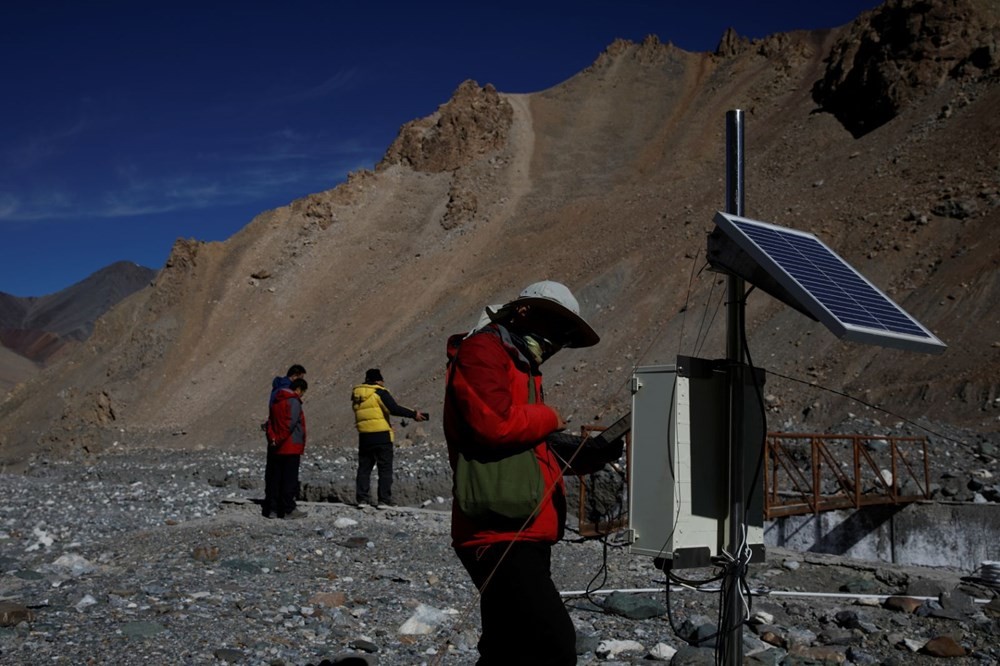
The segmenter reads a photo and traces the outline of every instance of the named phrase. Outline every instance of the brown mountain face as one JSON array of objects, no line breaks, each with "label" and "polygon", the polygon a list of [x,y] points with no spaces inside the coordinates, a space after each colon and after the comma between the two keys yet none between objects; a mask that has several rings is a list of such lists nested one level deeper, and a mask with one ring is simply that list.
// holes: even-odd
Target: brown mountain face
[{"label": "brown mountain face", "polygon": [[0,389],[5,392],[19,382],[24,381],[38,373],[39,369],[76,344],[88,338],[97,319],[124,298],[149,284],[157,272],[123,260],[103,268],[85,279],[61,291],[41,297],[18,297],[0,292],[0,348],[4,349],[0,361]]},{"label": "brown mountain face", "polygon": [[[485,304],[504,302],[530,282],[549,277],[569,284],[603,341],[591,350],[565,350],[546,364],[547,398],[577,425],[608,421],[629,409],[628,381],[635,364],[673,363],[678,353],[716,359],[725,355],[725,277],[702,269],[714,212],[725,207],[725,111],[746,111],[746,216],[814,232],[948,344],[945,354],[934,356],[840,341],[820,325],[755,289],[747,300],[748,344],[755,365],[820,387],[769,375],[765,388],[771,428],[826,429],[854,411],[891,423],[903,418],[994,431],[1000,414],[1000,134],[1000,30],[992,3],[969,0],[891,1],[841,29],[776,35],[756,42],[725,34],[717,53],[689,53],[650,37],[641,44],[616,41],[586,70],[550,90],[514,96],[466,81],[432,116],[407,124],[374,171],[353,173],[346,183],[260,215],[225,243],[178,242],[154,285],[128,298],[99,320],[90,340],[0,405],[0,458],[13,459],[27,451],[95,451],[117,440],[124,445],[258,447],[270,380],[294,362],[306,365],[310,387],[306,402],[312,446],[351,446],[356,441],[348,393],[368,367],[379,367],[400,403],[432,412],[423,431],[411,425],[399,435],[440,441],[445,338],[474,324]],[[895,413],[890,417],[824,389],[847,393]]]}]

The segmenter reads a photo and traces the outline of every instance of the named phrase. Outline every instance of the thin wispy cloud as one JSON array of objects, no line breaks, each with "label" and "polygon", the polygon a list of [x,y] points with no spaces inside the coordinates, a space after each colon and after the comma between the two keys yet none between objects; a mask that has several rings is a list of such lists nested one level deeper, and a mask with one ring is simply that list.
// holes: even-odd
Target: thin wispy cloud
[{"label": "thin wispy cloud", "polygon": [[[223,173],[145,176],[133,165],[120,166],[116,172],[121,187],[105,189],[97,193],[51,189],[25,197],[10,193],[0,193],[0,221],[38,221],[73,218],[88,219],[112,219],[216,208],[265,202],[272,206],[276,196],[282,204],[312,192],[332,187],[345,178],[348,172],[357,168],[357,160],[349,155],[290,168],[270,166],[271,162],[247,163],[245,168],[227,171]],[[298,194],[288,195],[296,189]]]},{"label": "thin wispy cloud", "polygon": [[26,169],[35,167],[54,157],[64,153],[68,141],[82,134],[91,124],[86,108],[73,123],[65,126],[53,128],[43,132],[39,132],[23,138],[5,151],[4,162],[8,167],[18,169]]},{"label": "thin wispy cloud", "polygon": [[358,73],[357,67],[339,71],[319,84],[310,88],[277,96],[272,98],[274,104],[295,104],[322,99],[342,90],[349,88]]},{"label": "thin wispy cloud", "polygon": [[385,147],[367,144],[355,137],[345,138],[328,134],[309,134],[286,128],[260,135],[251,137],[237,137],[228,141],[226,149],[200,152],[196,156],[198,160],[206,162],[229,163],[269,163],[344,159],[349,156],[353,160],[367,156],[373,165],[384,152]]},{"label": "thin wispy cloud", "polygon": [[15,196],[4,193],[0,193],[0,221],[14,218],[12,218],[16,211],[18,206],[18,201]]}]

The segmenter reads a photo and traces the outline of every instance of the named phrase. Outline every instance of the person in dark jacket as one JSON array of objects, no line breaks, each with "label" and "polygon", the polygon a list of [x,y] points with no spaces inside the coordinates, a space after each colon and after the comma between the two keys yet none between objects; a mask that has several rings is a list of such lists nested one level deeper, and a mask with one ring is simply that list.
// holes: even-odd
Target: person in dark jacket
[{"label": "person in dark jacket", "polygon": [[288,370],[285,376],[276,376],[272,381],[272,388],[270,396],[269,405],[273,402],[275,396],[278,390],[284,388],[289,388],[294,380],[305,377],[306,373],[306,369],[300,364],[293,364]]},{"label": "person in dark jacket", "polygon": [[359,435],[359,460],[356,481],[356,503],[360,508],[370,503],[370,483],[372,470],[377,464],[378,472],[378,508],[393,506],[392,494],[393,474],[393,451],[394,431],[389,416],[410,418],[416,421],[427,421],[426,413],[399,405],[385,387],[380,369],[374,368],[366,371],[364,383],[354,387],[352,391],[352,403]]},{"label": "person in dark jacket", "polygon": [[[525,663],[541,666],[568,666],[576,664],[575,629],[550,575],[551,548],[562,536],[567,503],[559,460],[546,442],[546,437],[565,428],[560,412],[544,402],[540,365],[563,347],[591,347],[600,337],[580,315],[579,304],[568,288],[558,282],[544,281],[527,286],[516,299],[498,308],[486,308],[487,317],[471,334],[451,336],[448,343],[449,360],[444,410],[444,427],[452,468],[456,472],[452,513],[452,546],[480,593],[482,628],[477,666],[492,666]],[[544,488],[540,498],[528,497],[534,509],[524,517],[488,512],[466,515],[463,511],[459,466],[471,459],[492,460],[521,456],[527,451],[533,452]]]},{"label": "person in dark jacket", "polygon": [[278,388],[272,397],[267,425],[268,451],[268,462],[265,480],[265,498],[263,508],[264,517],[294,519],[305,517],[306,513],[297,509],[296,503],[299,487],[299,468],[307,437],[306,421],[302,405],[302,397],[308,388],[306,380],[300,377],[292,381],[288,388]]},{"label": "person in dark jacket", "polygon": [[[273,485],[275,477],[275,471],[273,467],[276,459],[272,452],[271,441],[267,436],[268,445],[265,469],[265,499],[262,509],[262,515],[266,518],[270,518],[275,513],[274,490]],[[294,380],[304,378],[306,370],[301,364],[292,364],[284,376],[275,376],[272,381],[272,385],[268,405],[269,412],[279,390],[289,388]],[[267,433],[268,422],[261,423],[261,430]]]}]

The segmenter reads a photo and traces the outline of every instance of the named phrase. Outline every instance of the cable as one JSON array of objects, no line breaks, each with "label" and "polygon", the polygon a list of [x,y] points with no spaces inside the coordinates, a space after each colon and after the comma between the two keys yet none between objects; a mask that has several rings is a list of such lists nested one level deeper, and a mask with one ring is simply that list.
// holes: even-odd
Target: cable
[{"label": "cable", "polygon": [[[752,361],[746,331],[746,319],[744,316],[741,320],[742,325],[740,335],[743,352],[746,359],[757,400],[762,425],[761,432],[761,439],[759,445],[759,455],[744,507],[744,526],[746,524],[752,499],[765,462],[764,455],[767,433],[767,420],[766,407],[759,383],[757,379],[757,370]],[[747,297],[754,290],[752,288],[744,294],[744,306]]]},{"label": "cable", "polygon": [[818,384],[786,375],[780,373],[769,369],[763,369],[770,375],[809,386],[813,388],[829,392],[835,394],[891,416],[912,426],[947,441],[958,444],[967,445],[967,442],[953,438],[935,431],[914,421],[882,407],[870,403],[847,393]]},{"label": "cable", "polygon": [[[725,294],[720,294],[719,302],[714,311],[707,327],[703,327],[699,332],[699,338],[704,330],[704,336],[699,343],[697,336],[693,354],[695,356],[699,355],[703,346],[707,340],[708,331],[720,311],[725,300]],[[710,301],[715,288],[715,281],[713,280],[706,302],[706,307],[705,314],[707,314],[709,306],[708,303]]]},{"label": "cable", "polygon": [[682,311],[681,324],[678,339],[678,354],[684,338],[684,332],[686,325],[686,317],[689,307],[694,279],[704,271],[708,264],[704,264],[696,273],[695,268],[697,265],[696,260],[692,260],[691,266],[691,270],[683,307]]}]

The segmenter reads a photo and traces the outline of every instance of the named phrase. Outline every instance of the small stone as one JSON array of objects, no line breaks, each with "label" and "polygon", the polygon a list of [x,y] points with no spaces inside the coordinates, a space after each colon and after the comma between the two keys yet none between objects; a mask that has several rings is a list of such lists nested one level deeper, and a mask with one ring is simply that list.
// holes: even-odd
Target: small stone
[{"label": "small stone", "polygon": [[670,662],[677,653],[677,649],[664,643],[658,643],[649,650],[649,657],[655,660]]},{"label": "small stone", "polygon": [[79,612],[81,612],[85,609],[98,603],[96,599],[92,595],[87,594],[78,601],[73,607]]},{"label": "small stone", "polygon": [[795,646],[789,649],[789,656],[793,656],[806,660],[810,660],[824,664],[843,664],[847,659],[845,649],[837,647],[827,646],[809,647]]},{"label": "small stone", "polygon": [[447,620],[447,614],[443,611],[424,604],[419,604],[411,617],[406,620],[399,628],[398,633],[403,634],[409,634],[424,635],[432,633]]},{"label": "small stone", "polygon": [[154,636],[166,630],[164,626],[156,622],[139,621],[125,623],[121,629],[124,636],[131,638],[142,638]]},{"label": "small stone", "polygon": [[364,537],[351,537],[344,542],[344,547],[355,549],[366,548],[368,544],[368,538]]},{"label": "small stone", "polygon": [[33,622],[35,619],[35,614],[28,607],[18,604],[5,601],[0,601],[0,627],[12,627],[24,622]]},{"label": "small stone", "polygon": [[883,607],[889,610],[911,614],[915,612],[923,603],[923,601],[915,598],[903,596],[893,596],[887,598],[883,603]]},{"label": "small stone", "polygon": [[945,635],[933,639],[927,642],[923,647],[923,651],[935,657],[959,657],[964,656],[968,653],[966,649],[949,636]]},{"label": "small stone", "polygon": [[939,600],[943,609],[949,611],[965,614],[972,614],[975,610],[975,605],[974,600],[970,596],[959,590],[955,589],[941,594]]},{"label": "small stone", "polygon": [[358,638],[350,642],[349,646],[354,649],[362,651],[369,654],[378,652],[380,647],[370,640]]},{"label": "small stone", "polygon": [[835,620],[838,626],[842,628],[849,629],[857,628],[859,625],[859,617],[857,613],[853,611],[848,610],[837,612],[835,616]]},{"label": "small stone", "polygon": [[874,593],[877,588],[875,581],[865,578],[859,578],[847,582],[840,587],[840,591],[856,594],[861,594]]},{"label": "small stone", "polygon": [[239,663],[244,661],[245,656],[241,651],[228,648],[221,648],[215,650],[213,654],[217,660],[228,663]]},{"label": "small stone", "polygon": [[880,660],[876,657],[868,653],[861,650],[854,646],[847,647],[846,657],[857,666],[869,666],[880,663]]},{"label": "small stone", "polygon": [[219,556],[219,548],[215,546],[198,546],[193,549],[192,556],[196,561],[207,562],[212,562],[217,560]]},{"label": "small stone", "polygon": [[637,655],[646,653],[646,648],[639,642],[632,640],[606,640],[600,642],[595,652],[598,657],[602,659],[616,659],[623,654],[635,654]]},{"label": "small stone", "polygon": [[330,608],[344,607],[346,600],[346,594],[339,591],[333,591],[331,592],[320,592],[313,595],[309,598],[308,603],[315,606]]},{"label": "small stone", "polygon": [[607,612],[637,620],[643,620],[663,616],[666,612],[666,607],[659,601],[645,596],[616,592],[608,596],[604,607]]},{"label": "small stone", "polygon": [[591,652],[596,653],[597,648],[600,643],[600,639],[597,635],[591,634],[585,634],[577,631],[576,638],[576,651],[577,655],[582,655]]}]

